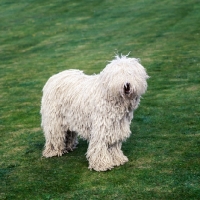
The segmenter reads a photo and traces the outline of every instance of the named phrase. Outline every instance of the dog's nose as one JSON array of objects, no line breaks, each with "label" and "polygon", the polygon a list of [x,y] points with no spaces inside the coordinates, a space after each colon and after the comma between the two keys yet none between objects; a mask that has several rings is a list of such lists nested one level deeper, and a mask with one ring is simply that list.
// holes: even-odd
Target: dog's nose
[{"label": "dog's nose", "polygon": [[126,83],[124,86],[124,90],[125,94],[129,94],[130,92],[130,83]]}]

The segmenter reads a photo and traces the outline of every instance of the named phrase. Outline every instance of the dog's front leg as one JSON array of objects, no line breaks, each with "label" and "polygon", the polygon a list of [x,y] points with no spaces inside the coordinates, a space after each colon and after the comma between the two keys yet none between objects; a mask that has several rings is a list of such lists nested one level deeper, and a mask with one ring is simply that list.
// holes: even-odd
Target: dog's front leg
[{"label": "dog's front leg", "polygon": [[107,145],[105,139],[96,135],[95,137],[91,137],[89,143],[88,149],[86,155],[89,162],[89,169],[93,169],[96,171],[106,171],[112,169],[114,166],[113,159],[108,149],[108,143]]},{"label": "dog's front leg", "polygon": [[122,143],[123,142],[117,142],[115,143],[109,147],[109,151],[111,156],[112,156],[113,162],[115,166],[119,166],[125,164],[123,163],[128,162],[128,158],[124,155],[121,149]]}]

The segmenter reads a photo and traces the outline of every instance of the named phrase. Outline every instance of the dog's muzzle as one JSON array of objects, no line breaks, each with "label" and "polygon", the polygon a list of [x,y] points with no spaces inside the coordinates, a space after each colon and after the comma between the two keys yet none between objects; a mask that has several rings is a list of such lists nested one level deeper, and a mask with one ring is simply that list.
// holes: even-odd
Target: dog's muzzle
[{"label": "dog's muzzle", "polygon": [[126,83],[124,86],[124,93],[126,94],[130,94],[130,83]]}]

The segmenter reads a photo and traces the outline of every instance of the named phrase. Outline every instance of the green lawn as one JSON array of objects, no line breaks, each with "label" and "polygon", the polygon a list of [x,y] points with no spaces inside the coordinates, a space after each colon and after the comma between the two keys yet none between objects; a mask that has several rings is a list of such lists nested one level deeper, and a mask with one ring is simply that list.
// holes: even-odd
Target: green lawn
[{"label": "green lawn", "polygon": [[[133,0],[129,1],[121,0],[95,0],[67,0],[46,1],[34,0],[0,0],[0,7],[0,199],[19,199],[36,200],[50,199],[54,200],[77,199],[85,200],[92,199],[157,199],[168,200],[173,199],[188,200],[200,199],[200,0],[194,0]],[[58,158],[57,157],[48,159],[42,158],[44,139],[40,125],[41,121],[39,112],[43,86],[50,76],[66,69],[74,68],[83,70],[88,74],[99,73],[113,57],[116,53],[128,54],[130,51],[130,57],[139,58],[151,77],[148,81],[149,87],[141,102],[131,126],[132,135],[123,145],[124,154],[128,156],[129,162],[110,171],[104,172],[89,171],[85,155],[87,148],[87,141],[80,140],[79,148],[73,152]]]}]

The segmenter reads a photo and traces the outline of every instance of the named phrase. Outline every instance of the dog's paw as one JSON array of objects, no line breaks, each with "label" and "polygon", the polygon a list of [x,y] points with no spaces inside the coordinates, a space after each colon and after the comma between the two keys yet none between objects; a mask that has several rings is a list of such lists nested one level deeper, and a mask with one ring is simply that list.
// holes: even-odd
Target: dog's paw
[{"label": "dog's paw", "polygon": [[106,171],[111,170],[114,166],[115,165],[111,165],[109,166],[91,166],[87,167],[91,170],[100,171]]},{"label": "dog's paw", "polygon": [[126,156],[122,155],[120,156],[122,157],[114,157],[113,160],[114,166],[118,166],[122,165],[127,162],[128,162],[128,158]]}]

